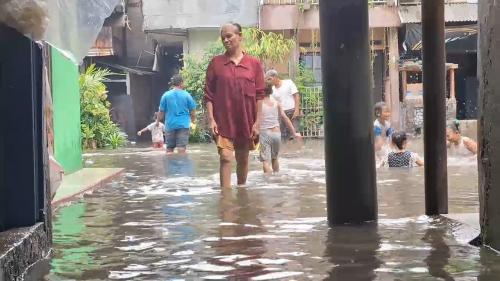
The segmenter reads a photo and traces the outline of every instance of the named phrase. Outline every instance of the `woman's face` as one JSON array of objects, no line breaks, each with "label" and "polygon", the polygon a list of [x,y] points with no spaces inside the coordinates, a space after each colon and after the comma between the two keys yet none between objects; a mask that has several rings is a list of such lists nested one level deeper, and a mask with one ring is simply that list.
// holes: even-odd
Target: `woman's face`
[{"label": "woman's face", "polygon": [[460,139],[460,134],[457,133],[452,130],[453,129],[447,128],[446,135],[448,141],[450,142],[457,143]]},{"label": "woman's face", "polygon": [[229,24],[224,26],[223,26],[221,30],[221,39],[224,46],[227,51],[233,51],[239,48],[241,44],[242,40],[242,34],[241,34],[236,26]]}]

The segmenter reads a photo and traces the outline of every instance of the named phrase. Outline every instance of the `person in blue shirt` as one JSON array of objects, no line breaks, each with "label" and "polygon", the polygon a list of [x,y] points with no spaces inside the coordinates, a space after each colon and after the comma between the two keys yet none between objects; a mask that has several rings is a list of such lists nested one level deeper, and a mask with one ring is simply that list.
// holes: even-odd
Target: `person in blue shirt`
[{"label": "person in blue shirt", "polygon": [[164,119],[166,135],[167,150],[167,154],[172,154],[177,147],[177,153],[185,153],[189,140],[191,123],[195,123],[196,119],[196,103],[190,94],[184,90],[184,83],[181,75],[177,74],[172,77],[171,81],[172,89],[166,92],[161,98],[157,122],[159,123]]}]

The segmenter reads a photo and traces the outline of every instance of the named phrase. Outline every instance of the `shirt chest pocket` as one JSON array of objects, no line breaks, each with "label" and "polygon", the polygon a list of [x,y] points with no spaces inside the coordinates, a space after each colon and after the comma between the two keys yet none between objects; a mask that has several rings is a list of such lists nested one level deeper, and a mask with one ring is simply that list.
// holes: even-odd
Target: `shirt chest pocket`
[{"label": "shirt chest pocket", "polygon": [[241,89],[241,91],[245,96],[254,97],[256,96],[256,91],[255,78],[249,75],[242,75],[236,77],[236,81],[238,85],[239,89]]}]

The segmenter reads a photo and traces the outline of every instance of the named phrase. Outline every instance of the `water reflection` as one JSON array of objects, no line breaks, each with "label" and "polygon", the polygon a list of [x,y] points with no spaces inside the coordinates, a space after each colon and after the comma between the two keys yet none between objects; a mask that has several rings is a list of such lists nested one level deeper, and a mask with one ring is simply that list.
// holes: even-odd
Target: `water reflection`
[{"label": "water reflection", "polygon": [[447,244],[444,239],[446,230],[443,228],[429,228],[426,232],[423,241],[424,241],[430,244],[431,248],[429,255],[424,260],[427,265],[430,274],[435,277],[440,278],[447,281],[454,280],[447,271],[446,268],[449,264],[449,260],[451,257],[450,247]]},{"label": "water reflection", "polygon": [[[92,167],[117,166],[127,168],[125,176],[85,197],[84,201],[59,210],[54,218],[54,256],[48,280],[198,280],[202,279],[243,280],[476,280],[489,281],[500,275],[500,258],[491,251],[478,249],[457,241],[453,235],[453,226],[428,217],[419,217],[424,211],[423,169],[399,170],[378,170],[379,224],[328,228],[325,216],[326,212],[325,177],[322,142],[309,142],[303,151],[284,146],[280,174],[269,177],[262,176],[259,161],[252,161],[248,187],[223,190],[218,189],[218,159],[214,146],[193,146],[188,155],[175,155],[169,158],[162,152],[139,149],[128,149],[116,152],[101,152],[85,156]],[[470,213],[478,210],[476,170],[473,164],[467,166],[449,166],[450,200],[450,211]]]},{"label": "water reflection", "polygon": [[377,275],[375,271],[381,265],[381,261],[377,258],[377,251],[380,246],[380,238],[376,222],[363,225],[337,226],[328,231],[325,254],[333,268],[329,271],[328,276],[325,280],[350,280],[354,281],[363,280],[375,280]]},{"label": "water reflection", "polygon": [[195,166],[194,162],[188,154],[175,154],[164,157],[163,161],[163,165],[165,170],[165,176],[186,176],[191,177],[195,176]]}]

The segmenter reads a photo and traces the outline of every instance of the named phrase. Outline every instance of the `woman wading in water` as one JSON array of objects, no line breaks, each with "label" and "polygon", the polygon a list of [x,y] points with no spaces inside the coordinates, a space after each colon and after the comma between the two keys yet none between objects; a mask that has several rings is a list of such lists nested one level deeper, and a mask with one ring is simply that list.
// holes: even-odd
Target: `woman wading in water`
[{"label": "woman wading in water", "polygon": [[239,186],[246,184],[248,172],[249,158],[249,151],[255,149],[259,138],[260,119],[265,85],[263,68],[261,63],[258,59],[248,55],[242,50],[242,29],[240,25],[235,23],[229,23],[221,27],[221,39],[226,50],[225,54],[214,57],[208,67],[206,76],[205,97],[211,131],[217,146],[220,159],[220,185],[224,188],[231,187],[232,160],[236,157],[237,182]]}]

